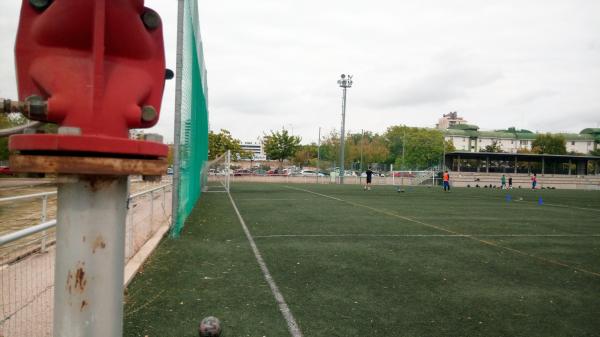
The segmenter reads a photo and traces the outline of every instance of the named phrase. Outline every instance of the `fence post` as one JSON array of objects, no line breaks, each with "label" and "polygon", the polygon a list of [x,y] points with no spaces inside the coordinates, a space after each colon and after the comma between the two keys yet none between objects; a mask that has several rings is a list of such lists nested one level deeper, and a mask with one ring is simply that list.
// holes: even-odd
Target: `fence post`
[{"label": "fence post", "polygon": [[154,191],[152,191],[150,192],[151,202],[151,209],[150,222],[152,228],[154,221],[153,223],[154,217]]},{"label": "fence post", "polygon": [[[47,219],[47,210],[48,196],[44,195],[42,199],[42,206],[41,223],[45,223]],[[41,247],[41,251],[42,253],[46,251],[47,239],[47,232],[45,229],[42,233]]]}]

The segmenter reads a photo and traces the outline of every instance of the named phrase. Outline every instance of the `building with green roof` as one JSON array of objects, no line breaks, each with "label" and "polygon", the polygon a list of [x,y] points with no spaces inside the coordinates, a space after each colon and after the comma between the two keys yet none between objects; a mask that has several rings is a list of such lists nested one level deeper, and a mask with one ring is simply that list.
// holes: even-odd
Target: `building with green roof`
[{"label": "building with green roof", "polygon": [[[533,141],[538,134],[527,130],[519,130],[513,127],[504,130],[484,131],[479,130],[478,126],[470,124],[461,124],[452,126],[441,131],[445,134],[445,139],[452,142],[458,151],[479,152],[487,146],[495,144],[500,147],[501,151],[507,153],[511,153],[526,152],[531,150]],[[590,154],[590,152],[598,149],[600,142],[600,128],[587,128],[578,133],[559,133],[566,139],[566,149],[568,153],[583,154]]]}]

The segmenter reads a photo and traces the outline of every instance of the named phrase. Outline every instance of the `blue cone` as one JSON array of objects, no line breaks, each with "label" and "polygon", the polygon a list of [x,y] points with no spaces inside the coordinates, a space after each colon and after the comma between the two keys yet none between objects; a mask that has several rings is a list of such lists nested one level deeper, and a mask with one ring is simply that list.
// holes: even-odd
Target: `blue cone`
[{"label": "blue cone", "polygon": [[508,202],[512,201],[512,198],[510,194],[507,194],[506,197],[506,201]]},{"label": "blue cone", "polygon": [[541,195],[538,200],[538,205],[543,205],[543,201]]}]

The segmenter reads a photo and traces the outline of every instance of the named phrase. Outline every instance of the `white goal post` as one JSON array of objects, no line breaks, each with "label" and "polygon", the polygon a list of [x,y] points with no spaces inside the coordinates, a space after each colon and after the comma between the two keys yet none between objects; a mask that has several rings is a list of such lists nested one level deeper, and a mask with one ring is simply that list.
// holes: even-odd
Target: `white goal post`
[{"label": "white goal post", "polygon": [[231,153],[229,150],[220,156],[211,161],[207,161],[203,167],[201,175],[203,192],[229,192],[230,187],[231,165]]},{"label": "white goal post", "polygon": [[427,186],[436,186],[436,184],[439,179],[435,170],[416,171],[414,170],[402,170],[394,171],[393,168],[390,174],[392,177],[392,184],[398,186],[416,186],[420,185]]}]

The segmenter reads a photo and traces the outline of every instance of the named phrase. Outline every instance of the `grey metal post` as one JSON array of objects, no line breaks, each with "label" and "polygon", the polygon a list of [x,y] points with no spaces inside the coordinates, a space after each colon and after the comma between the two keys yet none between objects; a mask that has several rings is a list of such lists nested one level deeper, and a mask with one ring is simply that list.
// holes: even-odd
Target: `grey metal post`
[{"label": "grey metal post", "polygon": [[543,176],[545,172],[545,159],[543,155],[542,156],[542,162],[541,175]]},{"label": "grey metal post", "polygon": [[345,120],[346,98],[346,94],[347,88],[343,87],[342,111],[341,131],[340,138],[340,184],[344,183],[345,168],[344,167],[345,160],[344,156],[345,152]]},{"label": "grey metal post", "polygon": [[402,163],[400,169],[401,170],[405,169],[406,168],[405,163],[405,153],[406,135],[406,127],[405,125],[403,133],[402,146]]},{"label": "grey metal post", "polygon": [[446,139],[445,141],[445,136],[443,136],[442,147],[443,150],[442,165],[441,171],[445,171],[446,167],[446,152],[445,145]]},{"label": "grey metal post", "polygon": [[321,127],[319,127],[318,136],[318,140],[317,159],[317,184],[319,183],[320,165],[320,151],[321,133]]},{"label": "grey metal post", "polygon": [[490,163],[489,156],[486,156],[486,173],[489,173],[489,169]]},{"label": "grey metal post", "polygon": [[123,336],[123,290],[126,210],[127,204],[127,176],[79,176],[72,181],[60,184],[58,188],[58,200],[57,229],[54,299],[54,336],[67,337]]},{"label": "grey metal post", "polygon": [[[42,199],[42,210],[41,223],[45,223],[47,220],[47,210],[48,196],[44,195]],[[46,251],[47,237],[47,231],[43,231],[42,234],[41,248],[41,252],[45,252]]]},{"label": "grey metal post", "polygon": [[179,199],[180,165],[180,149],[181,127],[182,86],[183,56],[183,36],[184,14],[184,0],[178,0],[177,33],[176,75],[175,101],[174,132],[173,157],[173,164],[174,162],[173,173],[172,200],[172,210],[171,225],[174,229],[178,221]]},{"label": "grey metal post", "polygon": [[151,210],[150,223],[151,229],[154,223],[154,191],[152,191],[150,192],[151,204]]},{"label": "grey metal post", "polygon": [[[365,129],[361,130],[361,139],[360,156],[360,169],[361,175],[363,171],[363,155],[364,137],[364,130]],[[362,178],[362,174],[361,176]]]},{"label": "grey metal post", "polygon": [[341,133],[340,138],[340,184],[344,184],[344,162],[345,140],[345,120],[346,102],[347,88],[351,87],[353,83],[352,75],[348,75],[342,74],[340,80],[338,80],[339,86],[343,88],[342,109]]}]

